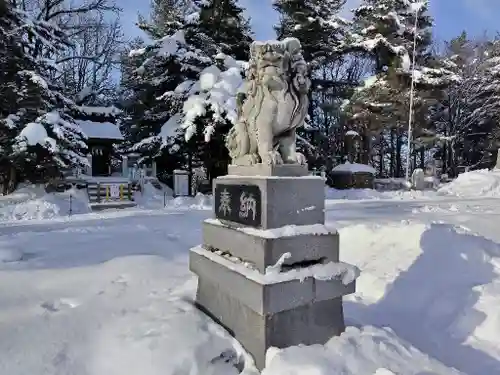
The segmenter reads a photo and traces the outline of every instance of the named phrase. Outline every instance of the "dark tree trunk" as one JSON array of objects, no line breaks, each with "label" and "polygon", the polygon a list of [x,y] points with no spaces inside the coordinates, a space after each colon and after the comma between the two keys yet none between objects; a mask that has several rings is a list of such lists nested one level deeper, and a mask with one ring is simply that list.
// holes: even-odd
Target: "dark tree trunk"
[{"label": "dark tree trunk", "polygon": [[394,129],[391,128],[390,133],[390,148],[391,146],[390,153],[390,177],[395,177],[395,133]]},{"label": "dark tree trunk", "polygon": [[384,150],[385,152],[384,145],[384,137],[382,132],[379,137],[380,146],[379,147],[379,156],[380,160],[379,161],[379,176],[383,176],[384,174]]},{"label": "dark tree trunk", "polygon": [[398,129],[397,133],[396,142],[396,170],[395,177],[401,177],[402,165],[402,157],[401,153],[403,142],[402,143],[402,138],[400,130]]}]

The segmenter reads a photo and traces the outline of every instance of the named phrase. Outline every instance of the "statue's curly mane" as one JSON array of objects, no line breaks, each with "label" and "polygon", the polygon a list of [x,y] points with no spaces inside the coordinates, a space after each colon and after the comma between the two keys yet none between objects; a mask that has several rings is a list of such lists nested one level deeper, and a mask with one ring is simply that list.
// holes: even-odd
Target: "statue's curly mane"
[{"label": "statue's curly mane", "polygon": [[[295,72],[290,65],[291,61],[289,56],[285,53],[281,56],[280,63],[284,62],[285,66],[278,66],[274,60],[274,64],[270,63],[265,60],[263,55],[257,52],[252,58],[249,68],[251,72],[248,76],[247,80],[249,84],[253,89],[252,93],[246,97],[246,102],[244,105],[251,109],[250,113],[246,113],[247,117],[247,122],[251,124],[259,119],[264,100],[272,100],[277,106],[285,100],[293,100],[293,109],[291,115],[291,119],[297,114],[301,107],[301,103],[299,98],[300,94],[291,82],[295,76]],[[269,82],[265,80],[267,74],[266,69],[272,69],[272,68],[285,70],[278,75],[271,74],[271,79],[279,83],[277,87],[282,86],[280,90],[275,87],[269,88]],[[290,127],[287,131],[297,126],[291,122]]]}]

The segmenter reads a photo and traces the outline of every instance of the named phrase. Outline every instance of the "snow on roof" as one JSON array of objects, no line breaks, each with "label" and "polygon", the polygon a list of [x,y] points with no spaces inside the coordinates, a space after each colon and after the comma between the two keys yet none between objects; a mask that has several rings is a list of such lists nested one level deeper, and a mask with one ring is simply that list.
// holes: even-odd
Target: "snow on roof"
[{"label": "snow on roof", "polygon": [[76,122],[80,127],[85,135],[89,138],[98,139],[123,140],[125,140],[119,129],[117,125],[109,122],[97,122],[85,120],[76,120]]},{"label": "snow on roof", "polygon": [[376,170],[372,167],[370,165],[364,164],[346,162],[346,163],[338,165],[332,169],[332,172],[349,172],[353,173],[360,172],[376,174]]}]

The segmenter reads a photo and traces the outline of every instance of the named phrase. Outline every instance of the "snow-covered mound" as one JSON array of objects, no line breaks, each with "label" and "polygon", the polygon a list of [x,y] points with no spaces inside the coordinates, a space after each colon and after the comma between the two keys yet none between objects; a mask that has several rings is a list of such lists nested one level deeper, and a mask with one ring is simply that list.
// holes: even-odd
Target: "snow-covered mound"
[{"label": "snow-covered mound", "polygon": [[36,220],[49,219],[64,216],[89,213],[90,209],[87,195],[83,190],[73,189],[60,193],[52,193],[46,194],[43,187],[37,186],[25,187],[16,191],[11,195],[0,198],[0,221],[27,220]]},{"label": "snow-covered mound", "polygon": [[199,193],[194,197],[177,197],[168,201],[166,208],[186,209],[209,210],[211,210],[213,201],[212,196],[204,195]]},{"label": "snow-covered mound", "polygon": [[282,350],[268,350],[266,359],[267,365],[261,375],[395,375],[413,375],[417,374],[440,375],[459,375],[458,371],[447,367],[437,361],[422,353],[414,347],[398,338],[392,330],[367,326],[360,328],[350,327],[339,337],[332,338],[326,345],[292,347]]},{"label": "snow-covered mound", "polygon": [[0,247],[0,263],[4,263],[15,262],[19,261],[23,259],[23,254],[20,250],[11,248],[6,248],[2,247],[1,249]]},{"label": "snow-covered mound", "polygon": [[464,197],[495,197],[500,196],[500,170],[495,169],[491,171],[486,169],[482,170],[479,170],[468,172],[461,174],[453,181],[443,186],[438,190],[438,194],[443,195],[448,195]]},{"label": "snow-covered mound", "polygon": [[150,182],[146,182],[144,185],[144,188],[142,192],[136,192],[134,196],[135,201],[139,207],[149,209],[153,209],[164,208],[166,201],[172,199],[173,193],[172,189],[167,186],[163,184],[160,184],[162,188],[161,190],[157,188]]},{"label": "snow-covered mound", "polygon": [[212,197],[203,195],[204,194],[199,193],[194,197],[173,197],[173,191],[169,187],[162,184],[162,190],[156,188],[150,183],[146,183],[143,192],[137,192],[135,195],[135,199],[138,205],[138,207],[148,209],[171,209],[188,210],[192,209],[199,210],[212,210]]},{"label": "snow-covered mound", "polygon": [[26,202],[26,201],[43,197],[46,193],[43,185],[26,185],[22,184],[17,190],[10,194],[6,196],[0,195],[0,208],[12,205],[18,203]]}]

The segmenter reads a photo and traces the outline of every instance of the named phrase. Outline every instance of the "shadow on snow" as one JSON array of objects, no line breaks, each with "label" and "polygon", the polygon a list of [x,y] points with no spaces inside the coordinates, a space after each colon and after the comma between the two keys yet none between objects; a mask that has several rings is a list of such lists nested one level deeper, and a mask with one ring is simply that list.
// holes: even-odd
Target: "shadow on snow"
[{"label": "shadow on snow", "polygon": [[500,374],[500,362],[487,354],[466,344],[466,340],[485,319],[487,315],[473,308],[479,299],[480,294],[476,287],[491,283],[498,276],[488,258],[500,256],[500,245],[484,238],[467,233],[460,233],[453,225],[441,224],[432,224],[421,236],[420,245],[423,252],[406,272],[402,272],[392,285],[388,287],[384,297],[374,305],[368,305],[352,302],[345,302],[345,311],[352,325],[371,325],[392,328],[399,337],[406,340],[424,353],[428,353],[449,367],[453,367],[470,375]]}]

